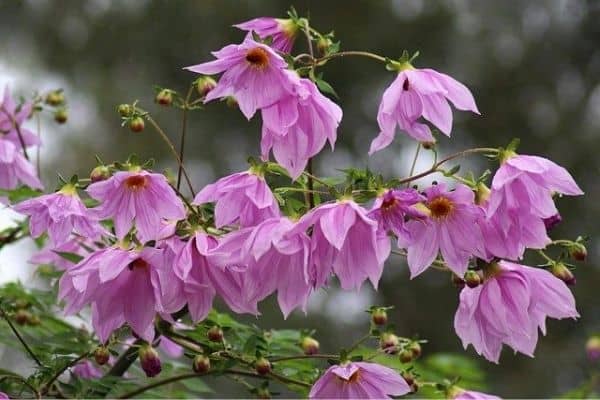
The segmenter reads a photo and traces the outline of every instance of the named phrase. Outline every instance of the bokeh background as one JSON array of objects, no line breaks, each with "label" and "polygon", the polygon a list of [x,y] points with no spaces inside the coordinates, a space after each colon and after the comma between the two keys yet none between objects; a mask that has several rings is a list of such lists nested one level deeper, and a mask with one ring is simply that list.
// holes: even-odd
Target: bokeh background
[{"label": "bokeh background", "polygon": [[[548,335],[540,339],[535,359],[505,351],[498,366],[478,358],[481,367],[487,372],[490,391],[505,397],[546,397],[563,393],[585,379],[589,369],[583,349],[587,335],[600,331],[600,270],[596,262],[600,245],[597,237],[599,216],[600,118],[600,2],[571,0],[537,1],[382,0],[378,1],[202,1],[83,0],[61,1],[39,0],[22,1],[0,0],[0,83],[25,96],[35,91],[64,87],[69,103],[69,123],[58,127],[49,116],[42,119],[43,149],[41,155],[44,179],[49,189],[57,184],[56,173],[86,175],[95,164],[94,153],[108,161],[125,159],[130,152],[157,159],[157,169],[176,168],[162,141],[148,129],[139,135],[121,127],[115,105],[139,99],[141,105],[151,111],[173,140],[177,142],[181,115],[175,110],[166,110],[153,104],[154,84],[185,92],[194,76],[181,68],[212,58],[209,53],[244,37],[230,25],[258,16],[283,16],[291,4],[303,15],[309,15],[314,26],[323,32],[334,30],[344,49],[367,50],[397,58],[404,49],[421,52],[415,66],[431,67],[447,73],[471,87],[483,116],[456,112],[452,139],[439,139],[442,155],[468,146],[505,146],[513,137],[521,137],[520,153],[544,155],[569,169],[587,195],[558,201],[564,221],[552,234],[555,238],[574,238],[579,234],[590,235],[588,262],[577,267],[574,291],[582,318],[578,321],[550,321]],[[392,256],[378,292],[366,286],[359,292],[322,291],[311,301],[308,317],[298,312],[285,322],[271,302],[264,303],[261,326],[315,328],[325,350],[349,343],[364,333],[368,322],[363,310],[372,304],[395,305],[391,317],[401,335],[417,334],[430,341],[425,351],[461,352],[460,343],[451,326],[459,295],[446,275],[431,271],[410,282],[404,260]],[[327,149],[315,159],[319,174],[336,174],[339,168],[368,166],[388,177],[407,175],[415,143],[398,138],[392,146],[368,159],[368,145],[377,133],[375,117],[381,93],[394,77],[375,61],[357,58],[332,61],[322,71],[337,92],[344,114],[334,153]],[[259,154],[260,118],[247,122],[240,112],[217,102],[190,116],[186,162],[196,189],[227,173],[246,169],[246,156]],[[23,242],[4,250],[0,257],[0,280],[18,277],[28,283],[36,283],[25,262],[34,245]],[[474,158],[461,163],[480,172],[494,165]],[[431,161],[426,152],[416,168],[427,168]],[[4,223],[14,217],[4,211]]]}]

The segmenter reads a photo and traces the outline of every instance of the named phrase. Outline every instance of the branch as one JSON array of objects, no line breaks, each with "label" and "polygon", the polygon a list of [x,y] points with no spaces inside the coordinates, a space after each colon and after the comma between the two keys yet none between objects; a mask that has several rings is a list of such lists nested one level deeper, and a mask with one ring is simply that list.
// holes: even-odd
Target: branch
[{"label": "branch", "polygon": [[46,395],[50,389],[53,383],[69,368],[76,364],[83,359],[89,356],[90,354],[88,351],[68,363],[62,368],[57,371],[51,378],[42,388],[41,393],[42,395]]},{"label": "branch", "polygon": [[8,324],[12,331],[23,346],[27,352],[36,363],[39,367],[44,366],[29,346],[25,341],[11,321],[5,311],[0,307],[0,315]]},{"label": "branch", "polygon": [[180,142],[179,159],[180,162],[178,170],[177,183],[177,188],[179,191],[180,186],[183,168],[184,151],[185,147],[185,141],[187,121],[187,114],[189,105],[190,98],[195,85],[190,85],[183,107],[182,125],[182,129]]}]

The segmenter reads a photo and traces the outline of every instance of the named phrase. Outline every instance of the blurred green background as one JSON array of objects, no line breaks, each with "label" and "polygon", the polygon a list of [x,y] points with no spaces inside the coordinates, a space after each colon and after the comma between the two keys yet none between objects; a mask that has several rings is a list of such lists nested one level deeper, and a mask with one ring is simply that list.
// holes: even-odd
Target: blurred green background
[{"label": "blurred green background", "polygon": [[[211,59],[209,52],[242,40],[244,34],[230,25],[259,16],[283,16],[291,4],[323,33],[334,29],[345,50],[367,50],[397,58],[404,49],[421,52],[416,67],[431,67],[450,74],[472,88],[482,117],[456,112],[452,139],[440,138],[442,154],[470,146],[503,146],[514,137],[521,137],[520,153],[544,155],[569,169],[587,195],[558,201],[564,221],[551,235],[556,238],[589,235],[589,261],[576,269],[577,285],[573,288],[582,318],[578,321],[549,321],[549,335],[540,339],[535,359],[505,351],[498,366],[470,353],[488,373],[489,391],[505,397],[546,397],[563,393],[585,379],[589,369],[583,349],[587,335],[600,331],[598,245],[600,134],[600,1],[462,1],[456,0],[340,1],[132,1],[124,0],[20,1],[0,0],[0,82],[25,95],[37,90],[64,87],[70,105],[70,123],[59,127],[48,117],[42,121],[44,179],[50,189],[56,182],[56,173],[87,175],[94,164],[94,153],[106,160],[123,160],[131,152],[158,159],[157,168],[176,168],[162,141],[149,129],[138,135],[121,126],[115,105],[139,99],[141,106],[150,110],[174,141],[178,140],[180,117],[178,112],[153,105],[153,84],[185,92],[194,75],[181,68]],[[321,292],[312,300],[307,317],[297,312],[285,322],[270,300],[262,306],[261,326],[316,328],[324,350],[334,349],[362,336],[367,326],[367,315],[361,312],[371,304],[395,305],[391,317],[401,335],[418,335],[430,341],[424,352],[461,352],[461,345],[452,327],[458,294],[446,275],[432,271],[409,282],[405,261],[392,255],[377,293],[365,285],[360,293]],[[334,154],[327,149],[316,160],[318,173],[335,174],[337,168],[368,166],[389,176],[406,176],[415,143],[398,138],[392,146],[368,159],[368,145],[378,132],[375,117],[381,93],[394,77],[375,61],[357,58],[332,61],[322,71],[337,92],[344,114]],[[216,101],[190,116],[186,162],[197,189],[221,176],[246,168],[246,156],[259,154],[260,117],[247,122],[241,114]],[[494,165],[472,158],[464,164],[480,172]],[[298,42],[296,49],[302,51],[305,44]],[[428,167],[426,158],[418,167]]]}]

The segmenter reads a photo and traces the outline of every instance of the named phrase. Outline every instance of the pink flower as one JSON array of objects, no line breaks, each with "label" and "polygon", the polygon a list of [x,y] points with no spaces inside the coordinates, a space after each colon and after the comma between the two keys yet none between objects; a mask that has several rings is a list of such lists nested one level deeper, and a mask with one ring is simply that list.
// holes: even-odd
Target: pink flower
[{"label": "pink flower", "polygon": [[449,390],[448,395],[448,399],[455,400],[500,400],[501,398],[497,396],[475,391],[468,390],[455,386]]},{"label": "pink flower", "polygon": [[23,201],[13,207],[18,212],[30,216],[29,226],[31,235],[35,239],[47,231],[51,242],[56,246],[63,244],[68,241],[72,233],[92,239],[96,238],[106,232],[99,223],[97,218],[88,210],[79,197],[75,187],[69,184],[56,193],[44,195]]},{"label": "pink flower", "polygon": [[243,227],[256,225],[266,219],[279,216],[280,212],[278,204],[264,178],[250,171],[233,174],[220,179],[216,182],[205,187],[196,195],[193,204],[203,204],[209,202],[216,202],[215,213],[215,224],[217,228],[237,223]]},{"label": "pink flower", "polygon": [[343,364],[331,366],[315,383],[311,389],[309,395],[309,399],[377,399],[390,398],[393,396],[401,396],[410,392],[411,390],[409,386],[403,378],[395,371],[387,367],[378,364],[366,362],[351,362]]},{"label": "pink flower", "polygon": [[445,74],[429,69],[415,69],[411,67],[400,72],[393,83],[384,92],[377,116],[377,120],[381,131],[371,144],[369,155],[388,146],[393,141],[397,125],[411,137],[422,142],[436,142],[428,125],[418,121],[421,117],[433,124],[446,136],[450,136],[452,125],[452,112],[448,100],[459,110],[467,110],[479,114],[478,110],[471,92],[464,85]]},{"label": "pink flower", "polygon": [[102,370],[96,366],[89,360],[82,360],[75,365],[72,370],[73,373],[80,378],[85,379],[97,379],[101,378],[104,374]]},{"label": "pink flower", "polygon": [[24,184],[32,188],[38,189],[42,189],[43,185],[39,180],[36,173],[35,168],[24,156],[21,149],[11,141],[0,139],[0,189],[4,189],[9,190],[16,189],[19,185]]},{"label": "pink flower", "polygon": [[52,265],[59,270],[66,270],[72,267],[76,264],[62,256],[58,253],[70,253],[82,256],[89,254],[86,248],[94,248],[94,244],[84,238],[74,236],[62,244],[56,247],[49,245],[38,251],[28,260],[28,263],[35,265]]},{"label": "pink flower", "polygon": [[66,304],[65,314],[72,315],[88,304],[92,304],[92,323],[100,340],[105,343],[113,331],[127,322],[136,334],[148,341],[152,341],[154,337],[154,317],[156,313],[173,313],[182,308],[185,303],[181,283],[174,274],[170,263],[166,262],[164,250],[145,247],[139,251],[115,246],[95,251],[75,266],[66,271],[59,283],[59,300],[64,300]]},{"label": "pink flower", "polygon": [[291,79],[296,75],[286,73],[287,64],[283,58],[277,54],[270,47],[247,38],[239,45],[229,45],[213,53],[217,60],[184,68],[193,72],[210,75],[224,72],[217,85],[206,96],[204,101],[208,102],[215,99],[231,96],[235,98],[243,114],[249,119],[254,115],[257,110],[271,105],[285,96],[292,93],[295,82]]},{"label": "pink flower", "polygon": [[41,144],[40,137],[22,125],[32,115],[33,103],[29,101],[19,105],[15,103],[6,85],[4,92],[3,99],[0,105],[0,134],[2,139],[10,141],[21,151],[23,143],[27,147]]},{"label": "pink flower", "polygon": [[405,220],[406,218],[419,219],[424,219],[427,215],[414,206],[415,205],[426,200],[426,198],[420,194],[414,189],[389,189],[377,197],[369,213],[370,217],[378,221],[380,229],[387,233],[392,232],[398,237],[402,237],[404,241],[410,239],[410,234],[407,229]]},{"label": "pink flower", "polygon": [[551,241],[546,232],[546,221],[559,215],[552,197],[554,192],[569,195],[579,195],[583,193],[571,176],[565,169],[546,159],[540,157],[521,155],[515,155],[506,159],[495,174],[492,183],[492,188],[486,210],[487,219],[484,228],[487,250],[494,256],[516,260],[521,258],[526,248],[543,248]]},{"label": "pink flower", "polygon": [[261,144],[262,158],[268,160],[269,151],[273,151],[275,158],[283,167],[287,169],[293,179],[297,179],[305,168],[309,158],[313,157],[321,151],[328,139],[333,150],[337,135],[337,129],[342,117],[342,109],[329,99],[321,94],[316,86],[311,80],[302,78],[296,87],[294,95],[288,96],[262,110],[263,123]]},{"label": "pink flower", "polygon": [[117,238],[121,239],[128,233],[135,223],[138,238],[145,242],[155,239],[160,238],[164,227],[163,220],[179,220],[185,218],[186,214],[182,203],[168,183],[164,175],[141,170],[137,172],[127,171],[119,171],[107,180],[94,183],[87,188],[87,192],[95,199],[99,201],[100,205],[94,209],[100,219],[113,218]]},{"label": "pink flower", "polygon": [[[175,272],[184,283],[184,293],[192,321],[197,322],[205,319],[212,307],[214,297],[218,294],[223,299],[230,309],[237,313],[243,313],[258,314],[257,301],[249,302],[244,294],[245,268],[237,265],[230,265],[218,266],[207,256],[220,244],[215,238],[198,230],[187,243],[181,242],[182,246],[177,249],[179,256],[174,264]],[[235,259],[229,249],[225,248],[224,251],[228,259]]]},{"label": "pink flower", "polygon": [[246,39],[252,39],[252,32],[256,33],[262,41],[270,37],[273,42],[269,45],[274,49],[286,53],[290,52],[293,46],[294,41],[299,29],[298,25],[291,19],[280,19],[269,17],[260,17],[233,26],[248,32]]},{"label": "pink flower", "polygon": [[2,392],[0,392],[0,399],[4,400],[8,400],[10,399],[6,393]]},{"label": "pink flower", "polygon": [[477,222],[483,218],[483,213],[480,207],[474,204],[474,192],[465,185],[460,184],[452,191],[447,191],[445,183],[431,186],[424,191],[427,199],[425,204],[430,214],[429,218],[419,221],[414,220],[407,223],[407,229],[410,235],[410,239],[406,241],[399,237],[399,246],[407,248],[408,257],[407,257],[412,279],[420,274],[430,266],[440,252],[449,268],[459,276],[463,276],[467,269],[469,260],[472,256],[477,255],[485,258],[480,228]]},{"label": "pink flower", "polygon": [[303,216],[294,229],[296,231],[305,231],[313,225],[313,231],[311,239],[312,259],[308,273],[311,284],[316,288],[326,285],[330,273],[335,273],[340,281],[342,289],[359,288],[364,280],[368,278],[376,289],[383,270],[384,263],[390,252],[390,242],[388,236],[379,232],[377,222],[367,215],[367,211],[351,200],[344,200],[333,203],[320,205]]},{"label": "pink flower", "polygon": [[182,357],[184,353],[184,349],[180,346],[165,336],[161,336],[160,343],[159,347],[164,353],[173,358],[178,358]]},{"label": "pink flower", "polygon": [[230,233],[222,238],[219,245],[211,254],[211,259],[218,265],[226,266],[237,265],[245,268],[245,273],[243,289],[241,294],[249,304],[255,304],[276,291],[280,308],[286,319],[293,309],[300,307],[305,311],[307,301],[312,289],[308,275],[308,269],[311,246],[309,237],[302,231],[294,230],[295,224],[285,217],[269,219],[254,227]]},{"label": "pink flower", "polygon": [[473,289],[466,287],[461,291],[459,308],[456,313],[454,323],[455,329],[465,348],[471,343],[477,352],[490,361],[498,363],[503,343],[517,351],[532,357],[538,340],[538,328],[545,334],[545,317],[558,319],[578,317],[573,296],[564,282],[543,269],[533,268],[505,261],[489,265],[485,273],[486,277],[483,284]]}]

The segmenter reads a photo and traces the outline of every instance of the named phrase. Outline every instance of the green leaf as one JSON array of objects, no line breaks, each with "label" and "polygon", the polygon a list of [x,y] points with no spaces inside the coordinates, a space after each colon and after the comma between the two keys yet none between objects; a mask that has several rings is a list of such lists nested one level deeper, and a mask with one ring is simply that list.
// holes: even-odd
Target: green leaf
[{"label": "green leaf", "polygon": [[75,253],[67,252],[62,252],[54,250],[54,252],[63,258],[75,264],[79,263],[84,257]]},{"label": "green leaf", "polygon": [[320,78],[316,78],[315,81],[316,85],[317,85],[321,92],[332,95],[336,98],[340,98],[339,97],[333,88],[329,83],[324,80]]}]

